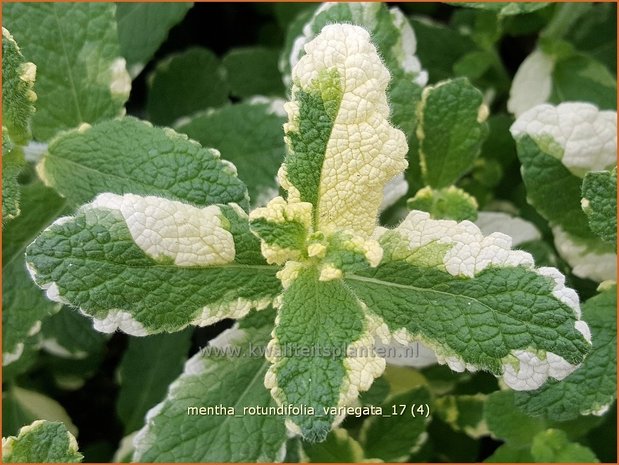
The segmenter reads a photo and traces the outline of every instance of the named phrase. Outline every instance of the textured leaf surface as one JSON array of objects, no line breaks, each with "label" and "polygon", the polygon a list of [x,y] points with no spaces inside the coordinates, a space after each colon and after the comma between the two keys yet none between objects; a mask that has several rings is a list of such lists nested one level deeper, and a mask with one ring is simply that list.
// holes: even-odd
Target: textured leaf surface
[{"label": "textured leaf surface", "polygon": [[47,290],[48,298],[78,307],[95,320],[95,328],[103,332],[113,332],[118,328],[130,334],[137,335],[179,331],[189,324],[207,325],[224,318],[241,318],[253,307],[265,308],[281,290],[273,268],[266,265],[260,255],[258,241],[249,231],[246,214],[237,206],[211,206],[202,208],[157,197],[144,197],[133,195],[102,194],[91,203],[80,208],[74,216],[59,219],[32,243],[27,252],[31,274],[39,286]]},{"label": "textured leaf surface", "polygon": [[565,432],[554,429],[550,429],[538,434],[535,438],[531,447],[531,453],[535,462],[551,462],[584,463],[599,462],[594,453],[588,448],[580,444],[569,441]]},{"label": "textured leaf surface", "polygon": [[588,217],[590,230],[603,239],[616,247],[617,237],[617,178],[616,169],[611,172],[607,171],[599,172],[591,172],[586,174],[582,186],[582,198],[581,205]]},{"label": "textured leaf surface", "polygon": [[2,115],[3,127],[6,126],[9,136],[13,143],[23,145],[27,143],[30,138],[30,120],[35,111],[34,103],[37,97],[33,90],[36,72],[36,66],[24,59],[19,47],[7,29],[2,28]]},{"label": "textured leaf surface", "polygon": [[27,272],[24,257],[25,248],[44,228],[64,210],[66,202],[39,182],[23,187],[22,214],[7,224],[3,231],[2,255],[3,261],[3,309],[2,313],[3,323],[3,365],[10,363],[20,358],[26,340],[31,334],[40,331],[40,321],[53,313],[59,308],[58,304],[49,302],[32,281]]},{"label": "textured leaf surface", "polygon": [[347,406],[360,392],[368,389],[375,378],[381,375],[385,365],[384,360],[373,355],[371,351],[373,340],[359,302],[341,280],[318,281],[318,271],[310,269],[302,272],[284,293],[268,355],[272,365],[265,379],[265,384],[280,405],[303,405],[314,409],[314,415],[290,415],[288,425],[292,430],[302,434],[306,440],[319,442],[325,439],[333,423],[341,421],[344,415],[331,412],[330,407]]},{"label": "textured leaf surface", "polygon": [[144,418],[148,410],[162,400],[165,396],[168,385],[180,375],[190,346],[192,332],[188,329],[178,333],[154,335],[143,338],[132,338],[124,355],[119,368],[120,390],[117,402],[117,413],[124,425],[125,435],[141,428],[144,424]]},{"label": "textured leaf surface", "polygon": [[435,414],[452,427],[456,431],[461,431],[473,438],[477,439],[488,434],[488,429],[483,414],[483,410],[486,404],[487,396],[483,394],[476,394],[474,395],[452,395],[440,397],[436,400]]},{"label": "textured leaf surface", "polygon": [[63,424],[58,422],[50,422],[43,420],[38,420],[20,430],[17,437],[13,436],[3,439],[2,458],[4,463],[77,463],[82,461],[83,457],[78,451],[77,443],[74,436],[68,432]]},{"label": "textured leaf surface", "polygon": [[544,415],[551,419],[562,421],[574,419],[579,415],[604,414],[616,397],[616,319],[615,315],[616,305],[615,287],[588,300],[583,306],[583,317],[591,329],[593,345],[592,350],[579,369],[560,382],[552,381],[538,390],[528,393],[516,393],[515,400],[519,408],[530,415]]},{"label": "textured leaf surface", "polygon": [[72,434],[77,434],[77,428],[72,422],[66,411],[58,402],[51,398],[38,392],[24,389],[14,385],[3,393],[3,433],[5,436],[16,435],[20,428],[29,424],[36,420],[58,421],[63,423]]},{"label": "textured leaf surface", "polygon": [[224,159],[231,161],[237,168],[239,178],[247,185],[252,205],[262,206],[277,193],[276,175],[286,150],[283,138],[283,124],[286,119],[281,100],[259,100],[227,106],[198,115],[179,126],[177,130],[200,142],[204,147],[217,147]]},{"label": "textured leaf surface", "polygon": [[125,61],[120,56],[115,17],[115,5],[102,3],[65,4],[57,3],[15,3],[3,7],[3,20],[20,45],[25,56],[37,64],[37,111],[32,120],[34,138],[38,140],[47,140],[60,130],[73,128],[85,122],[92,123],[119,115],[130,92],[130,79],[125,69]]},{"label": "textured leaf surface", "polygon": [[[134,441],[136,448],[134,460],[144,462],[164,461],[171,462],[273,462],[283,460],[285,451],[283,447],[287,439],[283,419],[276,414],[260,415],[248,415],[243,408],[252,407],[275,408],[275,402],[262,384],[269,363],[262,356],[272,328],[272,323],[252,324],[244,320],[239,327],[227,331],[210,343],[208,350],[213,350],[212,354],[199,352],[186,363],[184,373],[170,386],[166,399],[148,413],[146,426],[138,433]],[[188,415],[188,407],[214,407],[219,405],[234,408],[235,415]],[[263,349],[258,355],[252,352],[257,349]]]},{"label": "textured leaf surface", "polygon": [[487,134],[486,121],[488,110],[483,101],[482,93],[474,88],[465,77],[449,81],[445,81],[424,89],[418,109],[418,117],[417,136],[419,140],[420,159],[422,174],[425,182],[434,188],[443,188],[453,184],[472,167],[473,162],[480,152],[482,144]]},{"label": "textured leaf surface", "polygon": [[473,221],[477,218],[477,211],[478,205],[476,199],[461,189],[454,186],[441,189],[433,189],[430,187],[426,187],[418,191],[415,196],[407,201],[407,207],[412,210],[419,210],[428,212],[433,219],[452,219],[458,221],[468,220]]},{"label": "textured leaf surface", "polygon": [[341,428],[337,428],[330,432],[325,441],[318,443],[303,442],[303,452],[307,457],[308,461],[312,463],[352,463],[364,461],[364,454],[363,449],[356,439],[351,437],[346,429]]},{"label": "textured leaf surface", "polygon": [[[14,218],[20,214],[20,205],[21,189],[17,178],[24,165],[23,153],[20,148],[14,148],[11,150],[6,150],[3,146],[2,159],[2,219],[3,223],[8,220]],[[3,126],[3,137],[8,139],[8,134],[6,134]]]},{"label": "textured leaf surface", "polygon": [[484,369],[503,376],[507,384],[518,390],[536,389],[549,377],[562,379],[575,369],[589,349],[589,329],[581,320],[577,294],[572,290],[564,287],[564,278],[557,270],[550,268],[534,269],[531,255],[524,252],[510,250],[511,240],[500,232],[484,237],[473,223],[430,219],[427,213],[413,211],[397,229],[383,233],[380,242],[386,253],[379,267],[347,276],[346,283],[368,307],[370,312],[383,320],[389,330],[403,342],[421,340],[436,351],[440,362],[447,363],[453,370]]},{"label": "textured leaf surface", "polygon": [[128,117],[119,120],[109,121],[61,134],[51,142],[38,170],[42,178],[76,206],[92,200],[98,194],[105,192],[120,194],[128,193],[159,196],[203,206],[215,203],[235,202],[244,207],[248,206],[246,186],[237,178],[235,168],[220,158],[217,150],[205,148],[170,129],[153,127],[147,122]]},{"label": "textured leaf surface", "polygon": [[278,68],[279,53],[275,50],[261,47],[234,48],[224,56],[222,62],[227,74],[227,81],[232,95],[242,98],[246,98],[257,95],[268,96],[284,96],[284,90],[281,75]]},{"label": "textured leaf surface", "polygon": [[208,49],[200,48],[192,48],[181,53],[168,57],[158,64],[154,72],[149,79],[150,87],[146,107],[149,118],[153,123],[169,125],[174,123],[177,119],[211,107],[219,107],[228,101],[228,86],[225,79],[225,72],[217,56]]},{"label": "textured leaf surface", "polygon": [[[384,185],[407,166],[405,158],[407,146],[404,134],[389,124],[389,107],[385,93],[389,82],[389,73],[382,63],[368,33],[360,27],[347,25],[331,25],[325,27],[317,38],[305,45],[306,52],[293,69],[292,101],[285,106],[290,119],[284,128],[289,151],[280,171],[280,183],[288,192],[288,202],[307,202],[313,205],[314,228],[326,233],[341,227],[369,235],[374,228]],[[343,198],[341,192],[348,192]]]},{"label": "textured leaf surface", "polygon": [[170,29],[176,24],[181,21],[188,9],[192,7],[194,3],[182,3],[117,3],[116,8],[116,17],[118,26],[118,36],[120,44],[120,49],[127,62],[127,67],[132,77],[135,78],[165,40]]},{"label": "textured leaf surface", "polygon": [[[392,111],[391,118],[394,123],[405,132],[408,138],[413,137],[416,119],[415,104],[419,99],[421,91],[427,80],[427,73],[423,70],[416,56],[416,41],[415,34],[407,19],[398,8],[390,8],[378,3],[326,3],[315,10],[301,29],[291,27],[288,32],[297,36],[287,38],[288,47],[283,51],[280,67],[285,77],[285,81],[290,80],[290,71],[305,53],[304,46],[322,31],[325,25],[336,23],[346,23],[363,27],[372,35],[373,41],[391,74],[392,80],[388,93]],[[302,33],[297,35],[300,29]]]},{"label": "textured leaf surface", "polygon": [[[425,405],[431,404],[429,391],[423,386],[389,398],[382,406],[383,410],[383,416],[372,416],[365,421],[360,434],[366,457],[374,459],[380,459],[386,462],[399,462],[406,461],[410,455],[418,450],[427,438],[426,429],[429,419],[414,410],[422,405],[425,413]],[[401,411],[401,406],[406,406],[405,411]],[[394,406],[398,415],[393,414]],[[415,417],[411,416],[414,411]]]}]

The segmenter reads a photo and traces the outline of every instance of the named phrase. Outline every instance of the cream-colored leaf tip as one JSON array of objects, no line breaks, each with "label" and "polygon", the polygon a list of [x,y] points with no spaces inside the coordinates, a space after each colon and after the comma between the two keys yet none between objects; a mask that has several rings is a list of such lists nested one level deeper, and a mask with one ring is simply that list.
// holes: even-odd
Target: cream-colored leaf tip
[{"label": "cream-colored leaf tip", "polygon": [[577,102],[568,102],[555,106],[548,104],[537,105],[521,115],[512,126],[510,130],[514,138],[525,134],[538,141],[546,137],[551,138],[561,150],[563,154],[553,154],[561,158],[563,164],[574,174],[581,177],[588,171],[604,170],[616,164],[617,142],[617,114],[613,111],[601,111],[595,106],[589,103]]},{"label": "cream-colored leaf tip", "polygon": [[[324,232],[345,228],[369,235],[375,227],[379,207],[381,203],[384,185],[407,167],[406,155],[408,148],[404,133],[389,124],[390,111],[386,91],[389,84],[390,76],[371,41],[370,34],[362,27],[345,24],[326,25],[315,39],[305,45],[306,54],[299,61],[292,71],[293,93],[300,88],[310,92],[325,75],[337,74],[342,94],[341,100],[326,149],[321,172],[318,205],[318,229]],[[298,131],[299,107],[298,102],[292,101],[285,105],[290,121],[285,127],[286,133]],[[281,183],[284,187],[290,184],[285,180]]]}]

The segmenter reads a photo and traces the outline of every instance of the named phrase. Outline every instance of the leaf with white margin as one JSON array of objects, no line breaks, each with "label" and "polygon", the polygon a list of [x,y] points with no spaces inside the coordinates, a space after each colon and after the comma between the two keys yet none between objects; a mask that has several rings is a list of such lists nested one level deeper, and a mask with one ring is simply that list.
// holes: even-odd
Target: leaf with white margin
[{"label": "leaf with white margin", "polygon": [[80,205],[90,201],[98,194],[105,192],[120,194],[129,193],[144,195],[153,195],[204,206],[215,203],[236,202],[244,208],[248,206],[246,186],[238,179],[235,167],[221,158],[218,150],[204,148],[198,143],[168,128],[153,127],[150,123],[130,117],[107,121],[92,126],[84,125],[76,130],[61,133],[50,142],[43,158],[37,167],[37,171],[46,184],[53,187],[73,205]]},{"label": "leaf with white margin", "polygon": [[187,12],[193,5],[193,3],[149,3],[145,2],[137,3],[116,3],[116,16],[120,49],[127,62],[127,68],[132,78],[136,77],[153,56],[162,43],[166,40],[169,31],[173,26],[181,21]]},{"label": "leaf with white margin", "polygon": [[576,418],[580,415],[601,415],[606,412],[616,397],[617,386],[616,347],[616,289],[614,286],[583,303],[583,317],[591,329],[593,345],[592,350],[579,369],[560,382],[550,382],[536,391],[524,393],[516,393],[515,398],[516,405],[529,415],[542,415],[554,420],[563,421]]},{"label": "leaf with white margin", "polygon": [[[193,47],[182,52],[171,55],[159,62],[153,72],[148,79],[149,88],[146,109],[150,121],[156,124],[170,125],[180,118],[185,117],[210,107],[218,107],[228,102],[228,85],[225,78],[225,72],[218,57],[211,51],[205,48]],[[186,88],[188,91],[179,91]]]},{"label": "leaf with white margin", "polygon": [[611,169],[616,163],[616,112],[600,111],[593,105],[586,103],[565,103],[555,107],[547,104],[539,105],[521,115],[512,126],[510,130],[516,142],[523,178],[527,191],[527,199],[551,224],[555,238],[555,244],[560,254],[570,265],[575,275],[600,281],[614,278],[616,271],[614,252],[610,245],[595,237],[589,226],[587,217],[581,208],[582,178],[587,172]]},{"label": "leaf with white margin", "polygon": [[510,90],[510,95],[507,105],[507,109],[517,117],[526,111],[539,104],[547,102],[551,95],[552,91],[552,73],[555,63],[554,59],[541,50],[536,49],[522,62],[515,75]]},{"label": "leaf with white margin", "polygon": [[488,11],[495,12],[500,16],[507,16],[527,14],[546,7],[550,4],[546,2],[485,2],[458,2],[451,5],[471,8]]},{"label": "leaf with white margin", "polygon": [[581,321],[577,294],[564,286],[565,278],[554,268],[534,268],[532,257],[526,252],[510,250],[511,238],[498,232],[485,237],[475,225],[467,221],[431,220],[426,212],[412,211],[397,229],[378,231],[379,241],[385,252],[383,260],[377,268],[344,276],[346,284],[367,307],[369,314],[383,323],[382,328],[404,343],[419,339],[436,352],[440,363],[446,363],[455,371],[483,369],[502,376],[509,386],[518,390],[536,389],[550,377],[561,380],[577,368],[590,348],[590,335],[586,323]]},{"label": "leaf with white margin", "polygon": [[487,395],[480,393],[472,395],[450,395],[438,397],[435,402],[434,413],[453,428],[454,431],[461,431],[473,438],[478,439],[489,434],[487,425],[483,416],[483,410],[487,400]]},{"label": "leaf with white margin", "polygon": [[[148,412],[145,426],[134,438],[135,452],[133,461],[145,462],[276,462],[284,459],[287,436],[283,419],[276,414],[264,415],[251,415],[243,409],[259,407],[267,409],[277,406],[262,384],[269,364],[264,358],[265,347],[272,329],[273,313],[269,311],[251,315],[210,342],[208,347],[194,355],[185,365],[184,373],[170,386],[165,400]],[[210,415],[190,414],[190,408],[213,407],[218,405],[234,408],[235,415]]]},{"label": "leaf with white margin", "polygon": [[152,196],[107,194],[100,194],[92,203],[82,206],[73,217],[62,217],[40,235],[27,249],[28,268],[35,282],[46,291],[50,300],[73,305],[94,319],[95,329],[104,332],[114,332],[117,328],[133,336],[178,331],[191,324],[205,326],[225,318],[241,318],[252,308],[264,309],[282,290],[275,276],[277,269],[266,264],[259,251],[259,242],[249,231],[247,216],[236,204],[201,207]]},{"label": "leaf with white margin", "polygon": [[407,206],[410,210],[417,210],[429,212],[433,219],[452,219],[458,221],[468,220],[473,221],[477,218],[478,203],[475,198],[463,190],[453,185],[446,188],[438,189],[434,189],[428,186],[423,188],[418,191],[413,198],[408,199]]},{"label": "leaf with white margin", "polygon": [[18,177],[24,167],[25,162],[21,147],[14,147],[8,148],[6,143],[11,144],[5,127],[3,127],[2,174],[2,220],[3,224],[8,220],[15,218],[21,213],[20,204],[21,192],[21,188],[18,181]]},{"label": "leaf with white margin", "polygon": [[76,439],[66,428],[63,423],[38,420],[22,428],[17,436],[11,436],[2,439],[2,463],[51,463],[55,462],[66,463],[80,463],[84,457],[79,453]]},{"label": "leaf with white margin", "polygon": [[8,436],[16,434],[20,428],[31,423],[36,420],[60,421],[65,425],[70,433],[77,435],[78,431],[65,409],[55,400],[41,393],[21,388],[13,384],[9,389],[3,392],[3,433]]},{"label": "leaf with white margin", "polygon": [[[379,459],[386,462],[406,462],[410,455],[418,451],[428,438],[426,431],[430,418],[425,416],[425,405],[427,404],[432,412],[433,407],[430,394],[426,387],[418,387],[403,393],[389,397],[381,406],[384,414],[369,417],[363,424],[360,433],[360,441],[363,446],[366,457],[374,459]],[[419,414],[416,409],[420,406],[424,407],[424,414]],[[403,405],[407,407],[405,413],[400,410]],[[394,410],[399,415],[393,415]]]},{"label": "leaf with white margin", "polygon": [[557,429],[549,429],[539,433],[534,439],[531,448],[531,454],[535,462],[554,463],[562,462],[573,463],[595,463],[599,461],[593,452],[588,448],[576,442],[570,442],[565,432]]},{"label": "leaf with white margin", "polygon": [[276,180],[278,169],[284,158],[286,147],[283,138],[283,125],[286,119],[286,114],[283,108],[284,101],[280,99],[255,98],[248,101],[206,111],[182,120],[176,127],[177,131],[181,132],[198,141],[205,147],[216,147],[225,159],[231,161],[237,168],[239,177],[247,186],[252,206],[263,206],[279,192]]},{"label": "leaf with white margin", "polygon": [[3,365],[7,365],[18,360],[24,352],[24,345],[31,335],[38,333],[41,327],[41,321],[56,312],[61,307],[56,303],[50,302],[31,280],[27,272],[24,253],[28,244],[53,220],[66,209],[65,202],[52,190],[45,187],[39,181],[23,187],[22,198],[22,214],[7,224],[3,230],[2,253],[3,267],[2,294],[3,298],[2,325],[3,332],[2,343]]},{"label": "leaf with white margin", "polygon": [[486,121],[489,109],[483,101],[483,95],[465,78],[457,78],[426,87],[423,91],[421,101],[417,108],[418,123],[416,131],[419,142],[419,152],[422,176],[426,184],[434,188],[444,188],[454,184],[463,175],[473,167],[473,163],[480,151],[488,132]]},{"label": "leaf with white margin", "polygon": [[590,229],[597,235],[607,242],[616,247],[617,237],[617,173],[616,168],[611,172],[607,171],[597,172],[590,172],[585,175],[582,186],[582,196],[581,205],[588,218]]},{"label": "leaf with white margin", "polygon": [[388,91],[391,113],[391,121],[403,130],[409,139],[414,136],[416,118],[415,111],[415,102],[419,100],[421,90],[427,81],[427,72],[423,70],[416,54],[416,41],[415,34],[408,20],[398,8],[391,8],[379,3],[350,3],[328,2],[320,5],[306,21],[300,34],[297,26],[290,29],[279,65],[286,84],[294,83],[294,77],[291,78],[291,69],[295,67],[305,52],[303,47],[321,32],[324,26],[334,23],[345,23],[360,26],[369,32],[392,77],[392,81]]},{"label": "leaf with white margin", "polygon": [[38,95],[37,110],[32,121],[32,131],[35,139],[42,141],[49,139],[60,130],[73,128],[83,123],[94,123],[124,113],[124,105],[129,95],[131,84],[130,78],[125,68],[125,60],[121,57],[117,34],[114,4],[98,3],[65,4],[61,3],[14,3],[3,7],[3,24],[7,26],[21,47],[24,55],[37,64],[37,91]]},{"label": "leaf with white margin", "polygon": [[[30,121],[35,111],[34,103],[38,97],[33,90],[36,73],[36,66],[32,63],[25,60],[17,44],[8,30],[2,27],[2,113],[3,129],[5,126],[12,143],[22,145],[26,144],[30,138]],[[3,134],[3,138],[7,136]]]},{"label": "leaf with white margin", "polygon": [[385,367],[385,360],[373,354],[373,322],[364,316],[363,305],[341,280],[319,281],[319,272],[311,267],[298,272],[298,276],[284,292],[273,332],[273,338],[268,347],[267,357],[272,364],[265,378],[265,384],[279,405],[305,406],[314,409],[314,414],[303,412],[288,415],[286,424],[292,432],[303,435],[304,439],[313,442],[323,441],[332,427],[342,421],[345,414],[331,409],[350,405],[358,396],[360,391],[366,391],[376,377],[381,375]]},{"label": "leaf with white margin", "polygon": [[284,127],[289,151],[279,173],[280,184],[288,193],[288,202],[307,202],[313,205],[313,228],[326,234],[338,229],[348,229],[367,236],[374,230],[384,184],[405,169],[407,146],[404,134],[389,124],[389,106],[385,92],[389,84],[390,74],[381,61],[367,31],[360,27],[342,24],[325,26],[320,35],[305,45],[306,52],[293,69],[292,101],[285,105],[290,120]]}]

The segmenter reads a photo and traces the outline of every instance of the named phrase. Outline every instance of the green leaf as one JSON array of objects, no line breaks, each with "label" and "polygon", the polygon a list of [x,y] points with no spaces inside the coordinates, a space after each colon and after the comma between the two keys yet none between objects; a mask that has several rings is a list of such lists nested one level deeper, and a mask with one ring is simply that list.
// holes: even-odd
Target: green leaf
[{"label": "green leaf", "polygon": [[476,394],[474,395],[457,395],[443,396],[436,399],[435,412],[441,419],[452,427],[456,431],[461,431],[473,438],[477,439],[488,434],[488,428],[483,413],[486,402],[487,396],[483,394]]},{"label": "green leaf", "polygon": [[581,208],[581,194],[582,178],[587,172],[611,169],[616,165],[616,112],[601,111],[589,103],[574,102],[554,106],[546,104],[536,106],[522,114],[511,127],[512,134],[516,141],[523,179],[527,190],[527,200],[548,221],[553,230],[556,247],[560,254],[570,265],[575,276],[601,281],[616,278],[616,257],[612,246],[596,237],[589,228],[587,217]]},{"label": "green leaf", "polygon": [[364,422],[360,435],[360,441],[363,446],[366,457],[374,459],[380,459],[386,462],[398,462],[407,461],[408,457],[420,448],[427,438],[426,429],[429,420],[426,416],[426,408],[432,409],[429,391],[424,387],[419,387],[389,398],[382,406],[382,415],[371,416]]},{"label": "green leaf", "polygon": [[[370,41],[370,36],[365,29],[347,24],[327,25],[318,37],[306,45],[308,53],[299,60],[292,72],[292,102],[288,105],[289,121],[284,128],[289,150],[279,175],[280,184],[287,190],[289,202],[302,202],[313,205],[313,227],[320,231],[347,229],[366,236],[373,232],[384,185],[406,168],[407,144],[403,133],[388,123],[389,108],[386,93],[389,82],[389,74]],[[319,51],[327,47],[329,60],[324,62]],[[363,69],[363,79],[356,79],[355,70]],[[354,40],[355,48],[345,45]],[[345,108],[365,110],[340,111]],[[342,192],[348,192],[343,199]]]},{"label": "green leaf", "polygon": [[535,436],[546,429],[546,423],[543,418],[534,418],[523,413],[517,409],[514,403],[514,399],[517,394],[512,391],[500,391],[491,394],[488,398],[484,413],[484,418],[493,437],[506,441],[510,446],[518,448],[531,444]]},{"label": "green leaf", "polygon": [[346,285],[367,305],[369,313],[384,321],[390,332],[399,334],[400,342],[420,340],[435,351],[440,363],[447,363],[453,370],[482,369],[504,377],[506,383],[517,390],[537,389],[549,376],[561,379],[574,370],[590,349],[587,324],[581,321],[576,292],[564,286],[565,278],[554,268],[534,269],[532,257],[523,251],[510,251],[511,239],[498,232],[485,237],[473,223],[430,219],[428,213],[413,211],[396,230],[385,231],[379,240],[384,250],[384,259],[378,267],[345,276]]},{"label": "green leaf", "polygon": [[39,175],[75,206],[92,200],[97,194],[108,192],[120,194],[129,193],[144,195],[155,195],[203,206],[215,203],[236,202],[245,208],[247,204],[247,192],[245,186],[237,177],[233,166],[221,159],[217,150],[204,148],[194,141],[167,128],[156,128],[146,122],[129,117],[121,119],[103,122],[92,127],[84,126],[77,130],[60,134],[50,144],[38,168]]},{"label": "green leaf", "polygon": [[484,103],[482,94],[465,78],[458,78],[453,80],[442,82],[424,89],[418,109],[418,118],[417,135],[419,143],[421,170],[425,182],[434,188],[444,188],[454,183],[463,175],[472,168],[473,162],[478,155],[488,131],[486,121],[488,109]]},{"label": "green leaf", "polygon": [[[2,157],[2,222],[4,223],[8,220],[15,218],[21,213],[20,206],[21,189],[17,178],[24,166],[24,157],[21,149],[17,147],[7,151],[3,146]],[[3,145],[8,136],[3,126]]]},{"label": "green leaf", "polygon": [[162,43],[166,40],[169,30],[183,19],[186,13],[194,3],[116,3],[116,16],[121,53],[125,57],[130,75],[135,78],[153,56]]},{"label": "green leaf", "polygon": [[490,2],[486,3],[474,2],[460,2],[456,3],[453,3],[453,5],[495,12],[500,16],[507,16],[525,14],[530,13],[539,9],[544,8],[550,3],[542,2]]},{"label": "green leaf", "polygon": [[359,302],[341,280],[318,281],[318,271],[310,268],[301,272],[284,293],[268,355],[272,365],[265,379],[265,384],[279,404],[285,406],[304,406],[309,410],[288,414],[288,426],[311,442],[320,442],[326,438],[332,424],[341,421],[347,412],[338,408],[345,407],[363,391],[368,389],[374,378],[383,373],[385,362],[371,353],[373,340]]},{"label": "green leaf", "polygon": [[[136,450],[133,460],[143,462],[272,462],[284,460],[286,437],[283,419],[276,413],[251,414],[248,409],[275,409],[276,405],[263,384],[268,362],[263,358],[273,323],[244,327],[245,319],[239,326],[223,333],[206,348],[195,355],[186,363],[184,373],[170,386],[166,399],[148,413],[146,425],[134,439]],[[220,408],[220,414],[214,413],[216,408]],[[269,312],[272,322],[273,314]]]},{"label": "green leaf", "polygon": [[59,197],[50,189],[44,187],[39,181],[23,187],[22,204],[22,214],[7,224],[3,231],[2,251],[3,267],[3,281],[2,285],[3,305],[2,319],[3,323],[3,366],[18,360],[24,349],[24,345],[29,336],[36,333],[40,330],[41,321],[58,310],[59,305],[48,301],[29,277],[24,258],[24,253],[27,246],[43,229],[65,209],[65,201]]},{"label": "green leaf", "polygon": [[588,300],[583,306],[583,317],[591,329],[593,345],[592,350],[579,369],[560,382],[551,382],[536,391],[529,393],[516,393],[515,400],[519,408],[530,415],[544,415],[551,419],[563,421],[576,418],[580,415],[603,414],[616,398],[616,356],[616,320],[615,316],[616,304],[615,287],[612,288]]},{"label": "green leaf", "polygon": [[[6,125],[8,135],[14,144],[25,145],[30,138],[30,121],[35,111],[34,103],[38,97],[33,91],[36,72],[36,66],[24,59],[19,47],[7,29],[2,28],[2,113],[3,129]],[[3,141],[6,136],[3,130]]]},{"label": "green leaf", "polygon": [[562,431],[554,429],[549,429],[538,434],[535,438],[531,447],[531,451],[534,461],[539,462],[549,462],[586,463],[599,462],[594,453],[588,448],[577,443],[573,443],[569,442],[566,433]]},{"label": "green leaf", "polygon": [[177,130],[200,142],[204,146],[217,148],[225,159],[233,162],[238,171],[238,175],[247,185],[252,205],[261,207],[277,193],[276,174],[286,151],[282,128],[286,114],[282,112],[280,100],[257,100],[227,106],[197,115],[180,125]]},{"label": "green leaf", "polygon": [[71,434],[77,435],[78,431],[65,409],[55,400],[38,392],[24,389],[14,385],[3,393],[3,433],[8,436],[17,434],[18,430],[22,427],[29,424],[38,419],[62,422]]},{"label": "green leaf", "polygon": [[227,81],[232,95],[242,98],[250,97],[255,95],[272,96],[284,96],[284,88],[278,67],[279,51],[262,47],[246,47],[233,49],[224,56],[222,62],[227,74]]},{"label": "green leaf", "polygon": [[552,72],[553,87],[550,102],[559,103],[569,101],[584,101],[593,103],[601,109],[616,109],[616,96],[617,92],[616,79],[603,64],[592,58],[583,54],[578,54],[568,58],[558,60]]},{"label": "green leaf", "polygon": [[617,209],[617,174],[615,169],[611,172],[607,171],[597,172],[590,172],[585,175],[582,186],[582,196],[581,205],[588,218],[590,230],[595,234],[616,247],[617,237],[617,217],[616,213]]},{"label": "green leaf", "polygon": [[183,365],[186,360],[191,340],[192,332],[187,328],[182,333],[154,335],[143,338],[132,338],[120,364],[119,368],[120,390],[117,402],[117,413],[124,425],[124,433],[128,434],[141,428],[144,424],[144,419],[146,412],[165,397],[167,386],[181,374]]},{"label": "green leaf", "polygon": [[308,461],[312,463],[355,463],[364,461],[364,452],[359,442],[350,436],[347,430],[340,428],[336,428],[330,432],[324,441],[319,443],[304,442],[301,447],[306,458],[302,461]]},{"label": "green leaf", "polygon": [[477,218],[477,211],[478,207],[476,199],[461,189],[454,186],[440,189],[433,189],[430,187],[426,187],[418,191],[415,196],[407,201],[407,207],[412,210],[419,210],[429,212],[433,219],[452,219],[458,221],[468,220],[473,221]]},{"label": "green leaf", "polygon": [[412,165],[416,158],[415,130],[416,122],[415,104],[419,101],[422,87],[427,83],[427,74],[422,68],[415,54],[416,48],[415,33],[404,15],[397,7],[391,8],[379,3],[341,3],[335,2],[322,5],[306,21],[305,25],[290,26],[280,66],[286,84],[295,79],[290,77],[290,71],[305,53],[304,46],[320,33],[327,24],[343,23],[361,26],[371,34],[372,40],[389,71],[392,82],[387,90],[391,111],[391,121],[405,133],[410,145],[409,158]]},{"label": "green leaf", "polygon": [[47,298],[76,306],[95,320],[95,329],[104,332],[113,332],[118,328],[129,334],[140,335],[178,331],[191,324],[205,326],[225,318],[241,318],[252,308],[265,308],[281,290],[279,281],[275,277],[276,268],[266,265],[260,254],[258,241],[249,230],[247,216],[237,205],[199,207],[158,197],[127,194],[123,196],[106,193],[80,208],[74,216],[59,219],[33,242],[26,251],[29,269],[36,283],[47,291]]},{"label": "green leaf", "polygon": [[21,428],[17,437],[13,436],[3,439],[2,456],[3,463],[52,463],[56,462],[65,463],[80,463],[84,457],[78,451],[78,447],[75,438],[61,422],[50,422],[43,420],[38,420],[27,426]]},{"label": "green leaf", "polygon": [[191,48],[183,52],[170,56],[157,64],[155,71],[149,77],[149,89],[146,110],[151,121],[156,124],[170,125],[180,118],[211,107],[219,107],[228,101],[228,86],[225,79],[225,72],[217,56],[209,50],[204,48]]},{"label": "green leaf", "polygon": [[129,95],[130,79],[126,71],[124,59],[120,57],[115,16],[115,5],[102,3],[65,4],[57,3],[14,3],[3,8],[4,23],[12,32],[26,57],[37,64],[37,110],[32,121],[33,136],[41,141],[50,139],[57,131],[73,128],[83,123],[93,123],[117,116],[124,111],[123,106]]},{"label": "green leaf", "polygon": [[72,310],[67,307],[63,307],[59,312],[44,321],[42,327],[42,348],[51,354],[61,358],[81,360],[94,355],[100,355],[103,351],[107,337],[94,330],[90,319]]}]

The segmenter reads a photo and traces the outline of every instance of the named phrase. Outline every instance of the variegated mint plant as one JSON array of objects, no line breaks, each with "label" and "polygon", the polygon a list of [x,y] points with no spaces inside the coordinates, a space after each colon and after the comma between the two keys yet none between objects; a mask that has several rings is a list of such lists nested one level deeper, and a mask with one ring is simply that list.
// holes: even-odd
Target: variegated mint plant
[{"label": "variegated mint plant", "polygon": [[616,418],[616,5],[611,3],[412,3],[396,6],[376,2],[282,3],[243,6],[212,3],[8,3],[3,6],[2,102],[3,256],[3,461],[8,462],[465,462],[614,462],[613,431]]},{"label": "variegated mint plant", "polygon": [[[260,377],[278,405],[302,407],[300,412],[286,415],[287,430],[311,441],[322,441],[343,419],[346,411],[385,369],[385,361],[372,351],[376,340],[404,342],[421,341],[435,352],[438,360],[456,371],[490,371],[516,391],[539,389],[548,379],[563,380],[579,366],[591,348],[590,329],[581,317],[578,297],[556,268],[536,267],[529,253],[511,248],[512,238],[502,233],[483,234],[474,223],[432,219],[428,213],[412,210],[396,228],[382,228],[377,220],[385,186],[407,168],[407,137],[391,123],[388,93],[390,74],[365,28],[333,23],[304,45],[305,53],[292,69],[290,101],[284,106],[289,118],[284,127],[287,154],[277,176],[284,193],[247,214],[248,199],[232,165],[219,159],[218,154],[169,131],[161,139],[159,167],[171,162],[165,156],[166,147],[189,151],[210,181],[207,188],[200,176],[164,195],[145,195],[138,184],[159,182],[146,167],[142,178],[128,194],[105,193],[49,226],[26,250],[28,268],[34,280],[54,302],[71,305],[92,318],[98,331],[109,332],[120,330],[134,336],[180,331],[189,325],[206,326],[226,318],[242,319],[253,309],[276,308],[275,324],[265,354],[270,366]],[[157,414],[153,412],[136,445],[138,459],[148,461],[156,444]],[[84,126],[76,134],[93,140],[105,133],[105,128]],[[42,178],[53,184],[54,170],[52,157],[39,166]],[[148,140],[153,129],[141,123],[127,121],[136,128],[133,137]],[[195,375],[208,369],[196,366]]]}]

